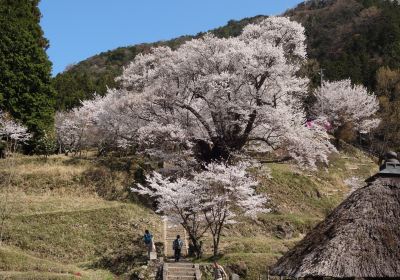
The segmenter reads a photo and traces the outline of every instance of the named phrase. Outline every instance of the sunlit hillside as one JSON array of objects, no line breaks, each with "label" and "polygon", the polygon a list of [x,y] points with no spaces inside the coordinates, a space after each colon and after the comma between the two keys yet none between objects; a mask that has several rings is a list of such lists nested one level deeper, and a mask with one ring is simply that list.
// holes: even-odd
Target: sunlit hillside
[{"label": "sunlit hillside", "polygon": [[[8,279],[51,279],[73,279],[73,274],[77,273],[89,279],[111,279],[113,274],[132,274],[142,265],[144,250],[140,237],[147,227],[156,234],[156,238],[161,242],[163,229],[160,219],[148,205],[144,205],[128,191],[128,187],[135,182],[135,175],[142,162],[133,158],[118,158],[114,159],[98,158],[90,155],[80,158],[61,156],[52,156],[47,159],[36,157],[22,156],[0,161],[1,177],[11,179],[11,186],[2,186],[12,190],[9,194],[2,192],[1,203],[11,210],[10,216],[5,218],[2,230],[4,241],[0,251],[0,274]],[[376,171],[376,166],[369,157],[356,150],[352,149],[332,157],[329,168],[322,167],[316,172],[302,170],[290,164],[267,164],[254,171],[262,182],[259,191],[266,193],[270,197],[271,213],[263,214],[257,223],[247,220],[232,226],[224,232],[222,243],[222,262],[232,269],[246,274],[248,279],[252,279],[260,273],[265,273],[266,266],[271,264],[319,221],[348,194],[349,188],[343,181],[352,177],[367,178]],[[212,251],[206,251],[205,260]]]}]

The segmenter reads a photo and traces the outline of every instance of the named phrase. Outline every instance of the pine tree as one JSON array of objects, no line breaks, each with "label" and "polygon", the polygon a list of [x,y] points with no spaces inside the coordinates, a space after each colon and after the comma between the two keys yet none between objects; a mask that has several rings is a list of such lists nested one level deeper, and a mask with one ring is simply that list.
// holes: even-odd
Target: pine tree
[{"label": "pine tree", "polygon": [[51,63],[48,58],[46,51],[49,45],[39,24],[41,15],[39,8],[38,9],[39,0],[0,0],[0,109],[7,111],[15,118],[21,120],[34,134],[36,139],[40,138],[46,130],[52,129],[54,118],[54,104],[56,95],[51,85]]}]

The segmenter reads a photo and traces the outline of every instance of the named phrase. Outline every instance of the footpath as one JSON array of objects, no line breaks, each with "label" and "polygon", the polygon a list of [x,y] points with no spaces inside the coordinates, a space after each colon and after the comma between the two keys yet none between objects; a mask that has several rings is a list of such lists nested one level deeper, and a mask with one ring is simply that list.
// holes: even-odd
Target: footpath
[{"label": "footpath", "polygon": [[[186,232],[184,228],[180,225],[174,223],[168,220],[168,218],[164,218],[164,249],[165,261],[163,267],[163,280],[200,280],[201,276],[200,272],[199,265],[198,265],[186,260],[185,257],[188,253],[188,237]],[[182,240],[184,241],[184,245],[182,249],[182,259],[179,263],[174,261],[174,252],[172,246],[173,242],[176,238],[177,235],[180,235]]]}]

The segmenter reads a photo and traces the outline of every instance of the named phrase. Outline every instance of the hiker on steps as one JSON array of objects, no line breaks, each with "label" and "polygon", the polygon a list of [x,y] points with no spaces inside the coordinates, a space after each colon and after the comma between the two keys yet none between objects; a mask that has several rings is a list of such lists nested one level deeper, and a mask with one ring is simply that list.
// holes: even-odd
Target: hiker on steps
[{"label": "hiker on steps", "polygon": [[223,267],[220,265],[215,261],[213,265],[214,273],[214,280],[218,280],[229,279],[229,278]]},{"label": "hiker on steps", "polygon": [[148,257],[150,260],[150,256],[153,251],[155,251],[155,247],[153,239],[153,235],[148,231],[150,230],[145,230],[144,238],[144,242],[147,248]]},{"label": "hiker on steps", "polygon": [[183,246],[183,242],[180,238],[180,235],[177,235],[177,236],[173,243],[173,248],[174,252],[175,262],[179,262],[179,261],[181,257],[181,251]]}]

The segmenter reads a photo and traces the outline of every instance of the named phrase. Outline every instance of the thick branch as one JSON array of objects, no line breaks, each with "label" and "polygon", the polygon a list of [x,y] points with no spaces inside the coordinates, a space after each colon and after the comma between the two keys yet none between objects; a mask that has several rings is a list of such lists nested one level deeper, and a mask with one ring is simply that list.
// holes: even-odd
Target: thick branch
[{"label": "thick branch", "polygon": [[249,138],[248,141],[258,141],[263,142],[267,144],[269,146],[274,150],[276,150],[276,148],[271,144],[267,138],[259,137],[252,137],[254,138]]},{"label": "thick branch", "polygon": [[257,116],[257,112],[255,109],[250,115],[249,120],[247,124],[245,129],[241,138],[242,138],[243,142],[246,142],[248,137],[250,134],[253,128],[253,126]]},{"label": "thick branch", "polygon": [[191,112],[200,122],[206,130],[209,135],[211,139],[215,138],[215,137],[210,126],[206,121],[195,109],[188,105],[184,104],[178,104],[179,107],[183,109],[185,109]]}]

